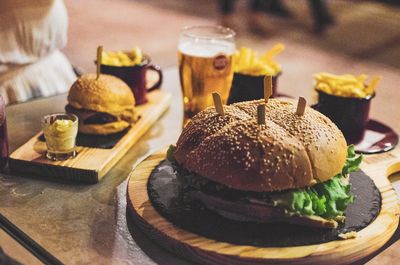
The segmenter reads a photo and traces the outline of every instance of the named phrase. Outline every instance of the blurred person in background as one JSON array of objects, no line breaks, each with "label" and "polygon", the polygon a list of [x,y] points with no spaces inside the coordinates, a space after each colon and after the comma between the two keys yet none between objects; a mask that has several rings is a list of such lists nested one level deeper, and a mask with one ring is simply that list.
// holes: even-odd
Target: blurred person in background
[{"label": "blurred person in background", "polygon": [[[282,17],[290,17],[291,15],[285,5],[279,0],[248,0],[248,8],[250,13],[248,17],[248,22],[250,29],[258,33],[265,33],[269,30],[265,26],[265,12],[270,13]],[[219,10],[221,14],[221,24],[227,27],[235,29],[238,27],[234,21],[234,8],[236,0],[219,0]]]},{"label": "blurred person in background", "polygon": [[59,50],[67,44],[67,37],[68,19],[66,9],[62,0],[0,0],[0,93],[7,104],[25,101],[34,98],[53,95],[66,92],[76,77],[71,65],[68,60]]},{"label": "blurred person in background", "polygon": [[[284,3],[280,0],[249,0],[248,5],[250,13],[248,16],[248,22],[250,29],[256,33],[264,34],[269,32],[268,23],[266,19],[266,13],[285,18],[290,18],[292,15]],[[334,22],[329,10],[328,6],[325,0],[308,0],[310,10],[314,23],[314,31],[318,33],[322,32],[330,25]],[[225,26],[233,28],[233,29],[238,28],[234,21],[234,7],[236,0],[219,0],[219,10],[221,14],[221,24]]]}]

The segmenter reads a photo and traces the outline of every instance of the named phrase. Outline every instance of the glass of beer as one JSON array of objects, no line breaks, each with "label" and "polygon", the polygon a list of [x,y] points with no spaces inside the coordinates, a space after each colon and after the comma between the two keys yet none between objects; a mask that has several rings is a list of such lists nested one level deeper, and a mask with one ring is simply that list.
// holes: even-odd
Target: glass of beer
[{"label": "glass of beer", "polygon": [[184,115],[184,124],[198,112],[213,104],[212,95],[213,92],[218,92],[221,96],[223,103],[226,104],[233,77],[233,56],[235,52],[235,41],[234,43],[235,32],[231,29],[220,26],[191,26],[183,29],[180,35],[178,50],[178,56],[180,80],[183,95]]}]

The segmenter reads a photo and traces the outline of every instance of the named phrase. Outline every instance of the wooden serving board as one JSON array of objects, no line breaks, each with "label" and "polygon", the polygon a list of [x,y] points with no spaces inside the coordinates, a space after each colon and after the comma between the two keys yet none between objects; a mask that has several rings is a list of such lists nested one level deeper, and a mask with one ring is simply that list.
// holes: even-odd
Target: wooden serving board
[{"label": "wooden serving board", "polygon": [[260,247],[245,245],[237,245],[213,240],[187,231],[176,226],[164,218],[155,210],[150,201],[147,190],[147,181],[152,171],[165,157],[166,149],[156,153],[146,159],[133,170],[129,179],[127,193],[127,200],[132,219],[148,236],[167,249],[181,256],[201,264],[349,264],[370,254],[385,244],[396,230],[399,220],[399,207],[397,197],[387,177],[400,170],[400,147],[390,152],[382,154],[366,156],[361,167],[364,172],[372,178],[381,193],[382,199],[381,211],[373,222],[358,232],[357,238],[333,241],[316,245],[312,245],[289,247]]},{"label": "wooden serving board", "polygon": [[113,148],[107,149],[77,146],[77,156],[73,158],[63,161],[51,161],[45,157],[46,149],[46,144],[38,139],[42,132],[37,134],[10,155],[9,166],[12,171],[31,174],[36,176],[71,180],[90,183],[97,183],[122,157],[152,126],[168,108],[171,100],[171,94],[160,90],[156,90],[148,94],[148,103],[136,107],[136,109],[141,117],[118,142]]}]

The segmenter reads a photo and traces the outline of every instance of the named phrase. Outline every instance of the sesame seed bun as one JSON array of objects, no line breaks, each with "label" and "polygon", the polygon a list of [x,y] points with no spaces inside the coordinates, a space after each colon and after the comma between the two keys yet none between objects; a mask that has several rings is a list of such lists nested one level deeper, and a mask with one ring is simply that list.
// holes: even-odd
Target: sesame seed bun
[{"label": "sesame seed bun", "polygon": [[213,107],[208,108],[194,117],[192,121],[184,129],[177,143],[177,147],[174,154],[176,160],[183,167],[204,177],[232,188],[245,191],[268,192],[300,188],[311,186],[320,181],[326,181],[342,171],[347,155],[347,145],[342,133],[329,119],[313,109],[307,107],[303,116],[296,115],[296,102],[277,99],[270,99],[266,107],[266,125],[258,125],[256,120],[257,106],[263,101],[254,101],[225,106],[225,116],[218,115]]},{"label": "sesame seed bun", "polygon": [[208,108],[201,112],[197,114],[185,128],[182,132],[178,140],[176,147],[175,157],[180,163],[185,164],[187,160],[192,159],[188,154],[201,144],[204,140],[207,137],[214,134],[220,130],[225,126],[235,121],[251,119],[251,116],[246,113],[235,107],[228,106],[224,106],[224,110],[227,115],[222,116],[217,113],[214,108]]},{"label": "sesame seed bun", "polygon": [[72,85],[68,95],[68,102],[79,114],[79,110],[85,110],[109,114],[115,117],[117,121],[101,124],[85,124],[85,121],[80,119],[79,124],[79,132],[90,134],[100,134],[105,135],[119,132],[130,126],[132,122],[136,121],[137,117],[136,113],[134,109],[135,103],[134,95],[128,85],[118,78],[110,75],[101,74],[97,80],[96,78],[96,74],[84,74]]}]

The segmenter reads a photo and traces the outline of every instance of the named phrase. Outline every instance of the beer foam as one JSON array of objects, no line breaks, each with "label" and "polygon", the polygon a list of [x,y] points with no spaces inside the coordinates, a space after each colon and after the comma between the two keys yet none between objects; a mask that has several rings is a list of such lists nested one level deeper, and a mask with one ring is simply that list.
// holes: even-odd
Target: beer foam
[{"label": "beer foam", "polygon": [[235,54],[235,44],[227,41],[217,41],[209,42],[184,42],[179,44],[178,48],[181,53],[188,55],[199,57],[213,57],[218,54],[223,53],[227,55]]}]

